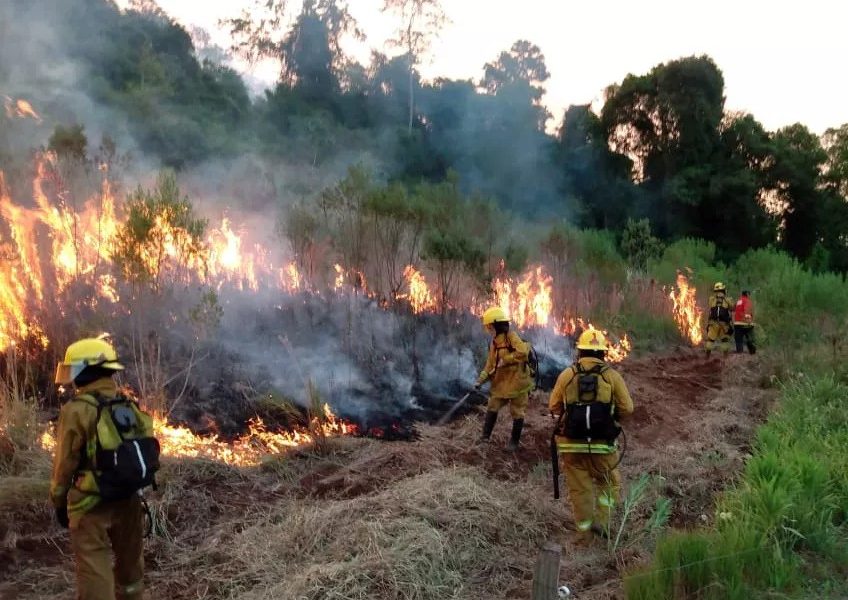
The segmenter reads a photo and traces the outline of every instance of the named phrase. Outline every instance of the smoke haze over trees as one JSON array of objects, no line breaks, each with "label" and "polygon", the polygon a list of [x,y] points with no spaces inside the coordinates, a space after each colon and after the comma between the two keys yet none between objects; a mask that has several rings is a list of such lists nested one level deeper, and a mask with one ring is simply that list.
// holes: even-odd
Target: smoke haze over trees
[{"label": "smoke haze over trees", "polygon": [[[40,128],[43,144],[56,128],[82,126],[90,148],[96,148],[103,136],[151,167],[168,166],[190,176],[213,164],[219,173],[233,168],[245,176],[244,204],[266,206],[279,200],[278,173],[299,172],[298,198],[315,196],[357,162],[379,180],[400,185],[437,184],[455,177],[462,194],[497,204],[505,213],[529,222],[569,221],[577,226],[622,231],[629,220],[648,219],[649,233],[664,241],[693,236],[715,242],[720,258],[730,260],[748,249],[775,244],[816,269],[848,270],[846,186],[848,161],[846,125],[835,124],[821,139],[800,123],[770,133],[752,115],[729,113],[724,106],[724,78],[718,65],[705,55],[669,61],[610,85],[598,114],[587,105],[569,107],[553,135],[545,131],[550,117],[541,102],[548,74],[543,51],[529,40],[518,40],[483,66],[480,81],[442,79],[423,81],[416,70],[418,48],[408,40],[362,64],[345,55],[339,40],[345,35],[364,36],[341,0],[309,0],[294,14],[289,3],[271,3],[272,10],[234,17],[229,23],[239,50],[247,56],[271,56],[280,62],[280,80],[270,89],[252,98],[242,77],[230,67],[210,59],[217,52],[196,50],[193,36],[150,3],[124,13],[108,0],[8,1],[0,9],[0,93],[9,99],[25,98],[35,103],[43,119]],[[23,147],[22,125],[6,120],[0,133],[0,158],[9,162]],[[399,25],[410,20],[403,3],[386,4],[398,8]],[[412,25],[438,23],[438,13]]]}]

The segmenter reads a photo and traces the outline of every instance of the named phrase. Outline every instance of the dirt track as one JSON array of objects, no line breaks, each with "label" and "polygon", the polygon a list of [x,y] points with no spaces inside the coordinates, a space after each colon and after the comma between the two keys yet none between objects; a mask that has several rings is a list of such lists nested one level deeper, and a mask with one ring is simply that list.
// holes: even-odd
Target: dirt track
[{"label": "dirt track", "polygon": [[[359,439],[334,440],[330,454],[307,451],[280,460],[280,466],[244,474],[237,471],[176,466],[172,476],[184,495],[167,509],[172,531],[207,531],[218,524],[277,503],[285,496],[337,499],[352,498],[375,492],[397,481],[446,465],[474,465],[496,478],[520,482],[528,494],[522,501],[538,502],[550,496],[549,455],[550,418],[546,406],[547,394],[541,394],[531,403],[522,447],[516,454],[505,449],[511,424],[507,410],[502,413],[491,444],[476,444],[482,418],[478,411],[444,427],[420,426],[420,439],[413,442],[381,442]],[[725,362],[686,348],[672,354],[629,360],[619,367],[634,397],[635,413],[626,423],[627,447],[621,467],[626,485],[645,473],[658,476],[652,494],[672,499],[671,523],[679,528],[711,523],[714,494],[727,486],[742,467],[756,425],[763,420],[775,392],[761,388],[757,357],[731,355]],[[11,524],[14,532],[0,551],[0,582],[0,599],[64,597],[50,594],[44,583],[70,581],[73,575],[65,537],[49,521],[49,511],[44,510],[45,521]],[[549,536],[564,546],[565,559],[561,577],[581,599],[620,598],[620,571],[649,557],[649,547],[640,543],[612,556],[603,545],[578,549],[572,544],[567,503],[563,501],[550,509],[561,515],[563,527]],[[153,540],[148,548],[149,577],[155,597],[190,598],[200,595],[184,578],[174,579],[158,550],[160,542]],[[521,557],[522,575],[513,589],[503,590],[504,598],[529,598],[533,555]],[[650,506],[643,507],[633,519],[635,528],[648,516]],[[180,544],[196,544],[186,537]]]}]

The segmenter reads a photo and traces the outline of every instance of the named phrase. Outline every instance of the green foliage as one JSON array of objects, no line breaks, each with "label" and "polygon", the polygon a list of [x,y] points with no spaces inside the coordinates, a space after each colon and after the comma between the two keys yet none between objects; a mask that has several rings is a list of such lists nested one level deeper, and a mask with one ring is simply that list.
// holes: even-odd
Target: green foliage
[{"label": "green foliage", "polygon": [[47,149],[55,153],[61,159],[82,162],[86,160],[87,156],[87,147],[88,141],[84,131],[84,126],[79,124],[66,127],[57,124],[48,141]]},{"label": "green foliage", "polygon": [[621,240],[621,248],[631,267],[638,270],[643,271],[646,267],[649,259],[658,257],[663,249],[663,245],[656,237],[652,235],[650,221],[646,219],[635,220],[628,218]]},{"label": "green foliage", "polygon": [[730,279],[742,289],[750,289],[755,306],[755,318],[761,333],[783,345],[795,345],[805,341],[812,342],[820,341],[823,334],[848,317],[848,307],[833,300],[848,295],[848,285],[843,276],[830,273],[814,273],[806,269],[796,260],[784,253],[768,249],[751,251],[740,257],[730,270]]},{"label": "green foliage", "polygon": [[[627,577],[624,583],[628,598],[743,598],[758,597],[765,593],[786,593],[803,597],[804,572],[808,564],[842,566],[848,559],[845,543],[848,530],[848,460],[842,450],[848,442],[848,422],[844,408],[848,395],[848,388],[827,376],[810,380],[797,376],[784,387],[780,408],[758,432],[752,458],[748,461],[742,480],[721,499],[716,510],[717,525],[715,531],[675,533],[661,541],[652,565]],[[840,577],[834,567],[829,574],[825,568],[822,577]]]},{"label": "green foliage", "polygon": [[120,226],[116,236],[112,259],[121,276],[132,284],[149,284],[154,291],[159,291],[165,282],[171,283],[186,279],[187,274],[181,271],[186,265],[203,267],[204,245],[203,236],[206,226],[206,221],[195,216],[192,206],[187,197],[181,195],[174,172],[162,171],[159,176],[155,187],[151,190],[144,190],[140,187],[128,197],[126,221]]}]

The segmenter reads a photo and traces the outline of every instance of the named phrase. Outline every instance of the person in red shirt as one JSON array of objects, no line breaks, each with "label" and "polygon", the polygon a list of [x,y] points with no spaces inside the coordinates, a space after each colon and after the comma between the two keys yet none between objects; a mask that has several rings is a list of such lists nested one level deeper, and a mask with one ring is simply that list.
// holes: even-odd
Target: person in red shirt
[{"label": "person in red shirt", "polygon": [[735,305],[734,316],[734,334],[736,349],[736,353],[743,353],[743,345],[746,345],[750,354],[755,354],[756,350],[753,333],[754,326],[753,315],[753,306],[748,291],[742,291],[741,296]]}]

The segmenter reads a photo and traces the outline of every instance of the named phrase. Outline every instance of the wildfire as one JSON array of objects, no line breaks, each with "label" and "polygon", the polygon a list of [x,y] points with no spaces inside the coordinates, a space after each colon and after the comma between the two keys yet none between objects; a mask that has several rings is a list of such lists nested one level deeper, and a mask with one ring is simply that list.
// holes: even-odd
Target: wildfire
[{"label": "wildfire", "polygon": [[678,272],[677,276],[676,289],[672,289],[669,293],[669,298],[672,302],[674,319],[681,333],[685,338],[689,339],[693,346],[699,345],[703,337],[703,332],[701,324],[702,310],[697,304],[695,287],[690,286],[688,279],[682,272]]},{"label": "wildfire", "polygon": [[[242,467],[258,466],[265,456],[283,453],[289,449],[313,443],[316,439],[346,435],[354,435],[358,433],[357,426],[338,418],[326,403],[323,408],[323,418],[313,417],[308,427],[297,428],[289,431],[270,432],[260,418],[251,419],[248,423],[248,432],[232,442],[222,441],[217,435],[201,436],[184,427],[169,425],[163,418],[154,417],[154,430],[164,456],[179,458],[200,458]],[[56,443],[54,430],[50,428],[43,433],[40,442],[43,449],[53,451]]]},{"label": "wildfire", "polygon": [[552,292],[553,278],[549,275],[545,274],[542,266],[532,267],[517,281],[505,276],[495,278],[493,285],[495,303],[502,308],[516,326],[520,328],[536,326],[547,326],[553,309]]},{"label": "wildfire", "polygon": [[245,251],[242,247],[242,232],[234,232],[229,218],[223,217],[220,227],[212,229],[207,236],[209,283],[213,283],[219,287],[226,282],[241,290],[248,289],[256,291],[259,287],[259,277],[260,273],[270,279],[272,269],[267,258],[267,252],[258,246],[252,251]]},{"label": "wildfire", "polygon": [[14,100],[7,96],[4,99],[4,105],[6,114],[8,118],[12,119],[27,118],[31,118],[41,124],[42,119],[27,100],[23,99]]},{"label": "wildfire", "polygon": [[407,299],[415,314],[419,314],[423,312],[435,312],[438,307],[437,301],[433,296],[423,275],[416,269],[412,265],[408,265],[404,270],[403,275],[408,287],[408,294],[399,297]]}]

